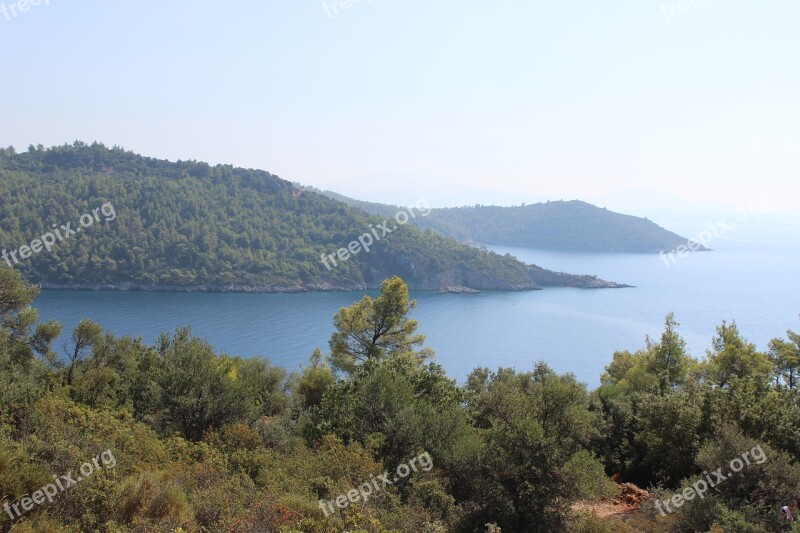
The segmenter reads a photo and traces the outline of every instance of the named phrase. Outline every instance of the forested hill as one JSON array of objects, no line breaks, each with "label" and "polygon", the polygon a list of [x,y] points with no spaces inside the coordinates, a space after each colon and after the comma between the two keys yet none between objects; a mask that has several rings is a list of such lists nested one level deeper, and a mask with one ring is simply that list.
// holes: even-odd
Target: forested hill
[{"label": "forested hill", "polygon": [[[417,219],[412,222],[423,229],[430,229],[463,242],[564,250],[609,252],[657,253],[661,251],[672,251],[682,245],[689,245],[689,240],[663,228],[648,219],[618,213],[577,200],[569,201],[558,201],[510,207],[482,206],[433,209],[430,215],[422,219]],[[351,199],[326,190],[323,194],[373,214],[381,214],[397,210],[394,206]],[[694,245],[699,250],[707,250],[704,246]]]},{"label": "forested hill", "polygon": [[[328,270],[321,260],[322,254],[332,254],[384,222],[385,217],[375,216],[313,192],[295,190],[291,183],[267,172],[192,161],[172,162],[144,157],[122,149],[78,143],[45,149],[41,145],[18,154],[12,148],[0,149],[0,248],[19,253],[7,260],[29,280],[47,287],[188,290],[288,291],[377,288],[385,277],[401,275],[413,290],[437,290],[447,287],[524,290],[549,285],[588,287],[615,286],[593,277],[559,274],[466,246],[433,232],[424,232],[408,223],[375,242],[368,253],[363,249]],[[22,259],[20,248],[67,223],[78,230],[80,217],[104,205],[115,217],[100,213],[83,228],[51,247]]]}]

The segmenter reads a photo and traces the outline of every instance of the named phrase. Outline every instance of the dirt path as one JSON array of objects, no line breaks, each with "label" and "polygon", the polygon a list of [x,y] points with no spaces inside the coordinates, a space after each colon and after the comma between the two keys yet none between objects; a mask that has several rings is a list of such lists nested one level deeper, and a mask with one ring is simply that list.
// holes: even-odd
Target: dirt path
[{"label": "dirt path", "polygon": [[576,512],[586,511],[590,512],[601,519],[617,518],[624,521],[632,514],[638,511],[640,504],[651,497],[649,493],[633,484],[629,483],[623,483],[619,485],[621,493],[615,500],[611,501],[578,502],[571,507]]}]

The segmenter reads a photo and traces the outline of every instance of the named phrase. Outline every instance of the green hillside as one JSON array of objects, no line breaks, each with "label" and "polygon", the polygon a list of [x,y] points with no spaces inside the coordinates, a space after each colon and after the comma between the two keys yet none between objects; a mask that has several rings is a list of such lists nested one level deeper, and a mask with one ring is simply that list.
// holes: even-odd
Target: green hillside
[{"label": "green hillside", "polygon": [[[383,225],[385,220],[310,191],[296,192],[291,183],[267,172],[192,161],[171,162],[144,157],[122,149],[77,143],[46,149],[40,146],[18,154],[11,148],[0,150],[0,240],[5,262],[21,272],[27,280],[45,287],[265,291],[344,290],[375,288],[388,276],[401,275],[415,290],[438,290],[445,287],[468,287],[474,289],[534,289],[544,285],[599,287],[610,285],[593,277],[556,274],[515,260],[462,245],[449,238],[389,219],[390,233],[342,261],[348,244]],[[58,230],[65,235],[47,250],[24,251],[24,247],[35,248],[35,241]],[[320,257],[337,253],[337,249],[345,252],[325,266]],[[69,223],[74,234],[58,228]],[[87,228],[81,227],[81,215],[86,215]]]},{"label": "green hillside", "polygon": [[[648,219],[621,214],[580,201],[579,200],[550,202],[510,207],[480,206],[433,209],[429,216],[412,221],[420,228],[433,230],[463,242],[550,249],[601,252],[657,253],[661,251],[672,251],[682,245],[689,245],[689,240],[663,228]],[[394,206],[351,199],[328,191],[322,193],[372,214],[381,214],[397,210]],[[708,250],[704,247],[695,245],[698,250]]]}]

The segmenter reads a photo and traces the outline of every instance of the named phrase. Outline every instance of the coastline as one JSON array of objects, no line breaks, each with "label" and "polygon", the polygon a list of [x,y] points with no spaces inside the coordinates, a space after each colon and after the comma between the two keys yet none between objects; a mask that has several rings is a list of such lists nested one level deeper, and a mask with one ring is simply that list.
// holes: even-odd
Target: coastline
[{"label": "coastline", "polygon": [[[370,286],[366,284],[349,286],[335,286],[327,284],[299,284],[284,286],[262,285],[225,285],[203,284],[191,286],[167,285],[148,285],[132,283],[108,284],[64,284],[44,282],[35,284],[44,290],[81,291],[138,292],[183,293],[199,292],[204,293],[288,293],[361,292],[371,290],[378,290],[379,286]],[[531,286],[503,288],[477,288],[462,286],[449,286],[444,289],[440,288],[424,288],[410,287],[411,290],[419,292],[469,294],[474,294],[482,292],[510,292],[539,291],[549,287],[581,288],[585,289],[608,288],[634,288],[633,286],[597,280],[601,282],[583,285],[561,285]]]}]

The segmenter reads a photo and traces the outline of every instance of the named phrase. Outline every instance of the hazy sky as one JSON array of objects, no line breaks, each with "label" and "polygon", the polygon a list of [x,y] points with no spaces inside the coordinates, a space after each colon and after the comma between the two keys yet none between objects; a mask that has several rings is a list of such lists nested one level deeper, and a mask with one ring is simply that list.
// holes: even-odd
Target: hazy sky
[{"label": "hazy sky", "polygon": [[579,198],[627,212],[692,202],[745,205],[757,198],[766,200],[774,210],[800,208],[800,1],[687,0],[685,4],[656,0],[576,1],[363,0],[359,3],[315,0],[119,2],[48,0],[20,12],[19,0],[0,2],[0,118],[0,145],[24,149],[29,145],[95,140],[163,159],[193,159],[265,169],[281,177],[367,199],[406,205],[423,196],[433,205],[500,204]]}]

